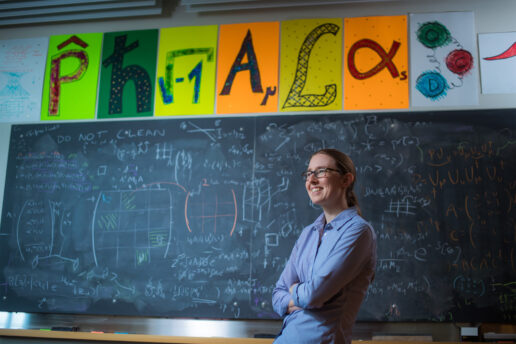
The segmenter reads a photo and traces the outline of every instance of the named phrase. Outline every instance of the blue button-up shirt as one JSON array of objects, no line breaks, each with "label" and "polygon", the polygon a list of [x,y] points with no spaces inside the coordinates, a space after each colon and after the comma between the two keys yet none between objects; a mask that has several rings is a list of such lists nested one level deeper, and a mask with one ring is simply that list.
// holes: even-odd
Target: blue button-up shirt
[{"label": "blue button-up shirt", "polygon": [[[376,236],[373,229],[363,218],[358,215],[355,206],[343,211],[329,223],[325,224],[324,214],[320,215],[314,223],[303,230],[294,247],[290,257],[274,289],[272,298],[274,310],[281,316],[285,316],[281,333],[275,340],[275,344],[287,343],[291,344],[306,343],[350,343],[352,327],[368,287],[373,280],[376,263]],[[294,304],[303,309],[287,314],[288,305],[291,298]],[[295,283],[299,283],[293,288],[291,296],[289,289]]]}]

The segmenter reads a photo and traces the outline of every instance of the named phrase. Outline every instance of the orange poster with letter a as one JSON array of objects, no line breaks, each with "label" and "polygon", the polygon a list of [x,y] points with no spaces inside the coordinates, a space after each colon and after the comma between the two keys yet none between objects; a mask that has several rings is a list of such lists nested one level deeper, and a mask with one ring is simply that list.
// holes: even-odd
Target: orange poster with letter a
[{"label": "orange poster with letter a", "polygon": [[279,35],[279,22],[270,22],[266,23],[251,23],[224,25],[220,25],[217,82],[217,114],[273,112],[277,111],[278,93]]},{"label": "orange poster with letter a", "polygon": [[409,108],[408,50],[407,16],[386,16],[379,17],[345,18],[344,23],[344,110],[386,109]]}]

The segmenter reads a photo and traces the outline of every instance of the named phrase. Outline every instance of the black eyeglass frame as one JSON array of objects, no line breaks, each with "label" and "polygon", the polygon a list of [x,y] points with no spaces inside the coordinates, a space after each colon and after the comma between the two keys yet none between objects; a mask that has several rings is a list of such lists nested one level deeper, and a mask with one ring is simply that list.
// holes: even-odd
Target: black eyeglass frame
[{"label": "black eyeglass frame", "polygon": [[337,172],[340,174],[342,174],[343,173],[339,170],[331,168],[320,168],[318,169],[313,171],[309,170],[305,171],[302,173],[301,172],[301,176],[305,181],[308,180],[311,175],[314,175],[316,179],[317,178],[321,178],[326,177],[326,173],[329,171],[332,171]]}]

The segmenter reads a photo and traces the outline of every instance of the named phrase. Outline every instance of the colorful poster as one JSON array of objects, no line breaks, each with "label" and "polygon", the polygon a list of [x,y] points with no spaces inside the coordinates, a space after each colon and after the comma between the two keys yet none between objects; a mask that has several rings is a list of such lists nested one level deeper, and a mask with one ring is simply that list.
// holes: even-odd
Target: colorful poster
[{"label": "colorful poster", "polygon": [[89,33],[85,34],[63,35],[50,37],[43,93],[41,115],[41,120],[57,120],[90,119],[95,118],[97,88],[102,37],[102,33]]},{"label": "colorful poster", "polygon": [[342,110],[342,19],[336,19],[314,19],[286,21],[281,23],[280,84],[280,94],[279,105],[280,111]]},{"label": "colorful poster", "polygon": [[450,12],[443,13],[410,14],[410,29],[411,47],[410,51],[411,65],[411,105],[416,106],[451,106],[478,105],[478,63],[474,21],[474,12]]},{"label": "colorful poster", "polygon": [[505,33],[478,34],[480,58],[481,81],[482,93],[487,94],[493,94],[516,93],[516,32],[509,32]]},{"label": "colorful poster", "polygon": [[267,23],[253,23],[224,25],[220,25],[219,40],[217,78],[217,114],[276,112],[277,108],[279,49],[279,22],[269,22]]},{"label": "colorful poster", "polygon": [[138,117],[152,116],[153,113],[157,50],[158,29],[136,31],[114,32],[104,34],[102,60],[100,79],[97,118]]},{"label": "colorful poster", "polygon": [[40,117],[41,102],[43,81],[48,47],[48,37],[40,38],[21,39],[0,41],[0,122],[9,122],[38,121]]},{"label": "colorful poster", "polygon": [[213,114],[214,110],[217,43],[218,26],[214,25],[209,26],[183,27],[161,29],[158,56],[157,79],[155,102],[155,116],[182,115]]},{"label": "colorful poster", "polygon": [[408,55],[407,16],[384,16],[382,17],[370,17],[348,18],[344,19],[344,63],[345,67],[344,80],[344,109],[349,110],[384,109],[400,109],[409,107]]}]

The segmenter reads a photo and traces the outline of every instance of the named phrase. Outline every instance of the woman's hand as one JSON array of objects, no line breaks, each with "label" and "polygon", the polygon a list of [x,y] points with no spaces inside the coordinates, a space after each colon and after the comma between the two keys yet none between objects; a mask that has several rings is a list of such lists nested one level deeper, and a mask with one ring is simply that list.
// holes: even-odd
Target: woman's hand
[{"label": "woman's hand", "polygon": [[293,312],[298,310],[302,310],[303,309],[299,307],[294,305],[294,303],[292,299],[289,302],[287,311],[287,315],[288,314],[294,313]]},{"label": "woman's hand", "polygon": [[[288,314],[292,313],[297,310],[301,310],[303,309],[295,305],[292,299],[291,298],[288,305],[287,314]],[[299,283],[294,283],[294,284],[290,286],[289,291],[292,296],[293,288]]]}]

